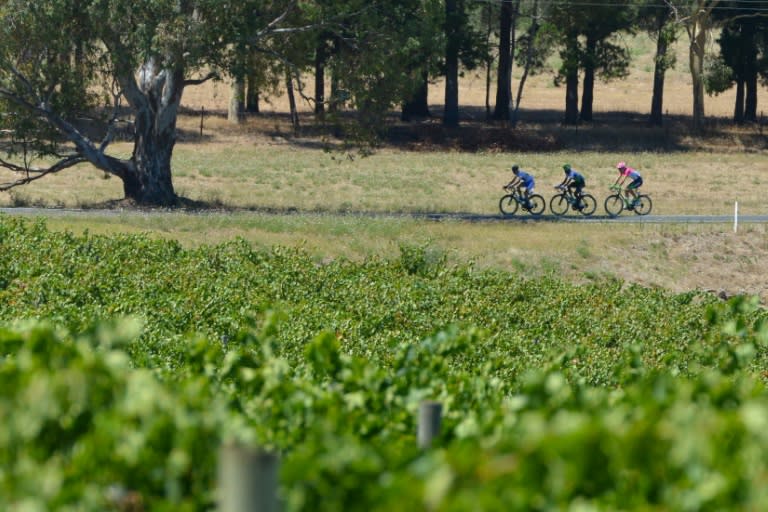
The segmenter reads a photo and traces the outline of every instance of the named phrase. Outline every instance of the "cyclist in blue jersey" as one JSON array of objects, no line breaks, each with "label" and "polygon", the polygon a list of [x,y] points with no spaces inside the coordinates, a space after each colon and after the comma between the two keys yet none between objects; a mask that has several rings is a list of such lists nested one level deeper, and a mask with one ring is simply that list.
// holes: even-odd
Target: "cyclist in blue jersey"
[{"label": "cyclist in blue jersey", "polygon": [[556,188],[564,187],[567,186],[576,198],[580,201],[582,197],[583,189],[586,183],[583,174],[576,170],[569,164],[564,164],[563,168],[565,176],[563,180]]},{"label": "cyclist in blue jersey", "polygon": [[534,177],[530,174],[520,169],[518,165],[516,164],[512,166],[512,171],[515,176],[509,184],[503,188],[510,188],[517,187],[521,194],[527,202],[531,194],[533,194],[535,183]]}]

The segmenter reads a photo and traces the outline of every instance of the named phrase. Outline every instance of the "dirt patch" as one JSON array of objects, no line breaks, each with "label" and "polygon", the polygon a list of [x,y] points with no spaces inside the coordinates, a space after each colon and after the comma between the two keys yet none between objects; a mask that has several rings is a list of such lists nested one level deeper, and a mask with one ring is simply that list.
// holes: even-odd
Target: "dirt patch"
[{"label": "dirt patch", "polygon": [[619,250],[620,257],[605,258],[601,263],[628,281],[651,286],[658,286],[678,292],[693,290],[706,290],[723,298],[738,294],[758,295],[764,304],[768,304],[768,275],[765,271],[765,263],[768,259],[768,237],[762,228],[748,228],[739,233],[727,232],[687,233],[660,233],[647,238],[640,239]]}]

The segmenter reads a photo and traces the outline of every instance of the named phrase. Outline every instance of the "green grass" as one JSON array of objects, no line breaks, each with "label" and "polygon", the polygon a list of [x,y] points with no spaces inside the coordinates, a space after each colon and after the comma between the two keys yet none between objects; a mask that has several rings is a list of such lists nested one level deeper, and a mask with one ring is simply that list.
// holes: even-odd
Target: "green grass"
[{"label": "green grass", "polygon": [[[538,192],[548,199],[553,193],[552,186],[562,179],[562,164],[568,162],[587,175],[587,189],[597,197],[600,211],[609,186],[616,178],[615,163],[622,159],[641,171],[646,181],[644,191],[654,197],[654,214],[729,214],[734,201],[738,200],[743,214],[758,214],[766,211],[762,190],[757,186],[765,169],[764,156],[754,153],[714,154],[709,152],[661,153],[648,152],[628,153],[583,152],[527,153],[523,154],[434,152],[418,153],[384,149],[367,158],[340,160],[338,155],[310,149],[230,144],[180,145],[175,150],[176,189],[184,197],[235,207],[327,212],[350,211],[391,212],[467,212],[481,214],[496,214],[501,188],[512,177],[509,168],[515,162],[536,176]],[[104,174],[84,168],[0,194],[0,205],[38,205],[73,207],[95,204],[122,196],[122,187],[118,179],[91,179]]]}]

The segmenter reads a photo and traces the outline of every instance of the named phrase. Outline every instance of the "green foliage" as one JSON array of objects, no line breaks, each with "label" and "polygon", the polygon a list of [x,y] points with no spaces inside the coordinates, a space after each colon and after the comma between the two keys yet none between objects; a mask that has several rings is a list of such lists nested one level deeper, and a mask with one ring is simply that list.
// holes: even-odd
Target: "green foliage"
[{"label": "green foliage", "polygon": [[444,269],[447,259],[447,255],[441,251],[427,245],[422,245],[400,244],[400,263],[402,267],[408,274],[415,275],[422,277],[435,277],[440,271]]},{"label": "green foliage", "polygon": [[[550,278],[529,280],[503,272],[479,271],[470,265],[449,267],[439,258],[429,263],[427,247],[403,247],[400,260],[318,264],[299,251],[281,248],[258,252],[241,241],[186,251],[176,243],[137,236],[102,237],[49,232],[44,224],[0,216],[0,418],[0,509],[108,510],[129,495],[151,510],[199,510],[213,507],[217,448],[223,440],[235,439],[275,451],[281,456],[280,493],[286,510],[560,510],[760,510],[768,505],[762,482],[768,468],[768,396],[763,384],[768,336],[766,313],[754,298],[738,297],[723,303],[696,293],[676,295],[610,280],[578,287]],[[443,403],[443,425],[434,450],[420,451],[416,444],[416,414],[423,399]]]},{"label": "green foliage", "polygon": [[37,323],[12,331],[0,331],[0,413],[4,419],[3,433],[0,437],[0,508],[36,510],[105,510],[112,506],[110,496],[121,489],[140,493],[142,502],[154,510],[195,510],[199,505],[210,501],[209,486],[215,463],[209,446],[218,442],[223,411],[211,400],[206,381],[190,380],[170,387],[159,380],[149,369],[133,369],[128,355],[116,347],[134,339],[138,332],[135,323],[99,323],[81,334],[69,334],[45,323]]},{"label": "green foliage", "polygon": [[734,72],[721,57],[708,59],[705,66],[705,75],[704,79],[705,91],[710,95],[717,95],[726,91],[732,87],[734,80]]}]

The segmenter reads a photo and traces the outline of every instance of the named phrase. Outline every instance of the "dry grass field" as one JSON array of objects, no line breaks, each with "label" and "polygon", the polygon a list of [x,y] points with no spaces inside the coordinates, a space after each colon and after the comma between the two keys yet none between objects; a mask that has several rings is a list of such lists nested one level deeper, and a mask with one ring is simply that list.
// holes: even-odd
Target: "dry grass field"
[{"label": "dry grass field", "polygon": [[[224,119],[229,89],[221,83],[186,90],[184,104],[188,113],[180,118],[181,137],[174,154],[175,186],[179,195],[213,205],[249,209],[224,215],[191,215],[177,212],[163,217],[124,213],[108,217],[49,216],[52,227],[95,232],[144,231],[181,240],[185,244],[217,243],[239,235],[259,246],[299,245],[321,259],[336,258],[397,257],[400,243],[428,244],[456,261],[472,260],[480,267],[499,267],[532,274],[557,273],[577,282],[611,275],[642,284],[682,291],[693,289],[755,294],[768,302],[768,279],[764,270],[768,257],[766,225],[742,225],[736,234],[732,225],[659,225],[421,221],[405,217],[369,218],[344,213],[468,212],[483,215],[496,215],[501,187],[510,177],[509,166],[516,161],[537,175],[538,190],[548,199],[566,161],[587,173],[590,190],[598,199],[600,213],[608,185],[615,179],[615,161],[624,160],[640,169],[646,178],[645,190],[654,198],[654,214],[732,214],[737,200],[742,214],[768,214],[768,137],[759,126],[735,127],[726,122],[734,106],[732,92],[705,100],[710,129],[702,136],[689,134],[687,120],[691,110],[691,94],[683,41],[678,46],[678,68],[668,74],[665,102],[669,122],[665,128],[649,128],[645,122],[651,99],[651,41],[639,35],[633,43],[636,60],[631,76],[622,81],[596,84],[594,123],[568,128],[559,125],[565,91],[552,85],[552,76],[533,76],[524,92],[520,124],[514,131],[499,125],[484,136],[485,78],[469,72],[461,81],[462,128],[448,134],[440,128],[442,84],[434,84],[429,94],[435,118],[420,122],[421,139],[397,139],[364,158],[323,149],[325,141],[309,130],[294,136],[287,122],[285,98],[271,98],[261,104],[262,113],[235,127]],[[0,206],[40,205],[69,207],[96,206],[122,197],[120,183],[88,167],[0,195]],[[312,124],[308,105],[302,104],[304,126]],[[117,147],[128,154],[129,145]],[[763,87],[760,102],[768,96]]]}]

